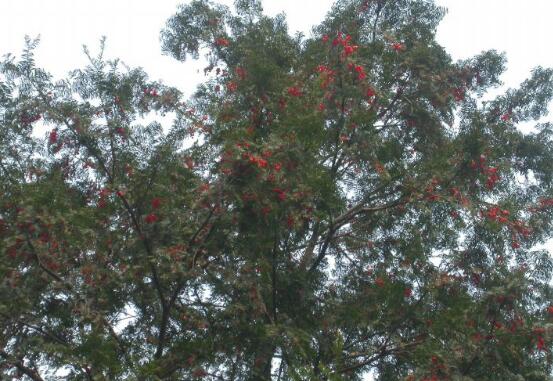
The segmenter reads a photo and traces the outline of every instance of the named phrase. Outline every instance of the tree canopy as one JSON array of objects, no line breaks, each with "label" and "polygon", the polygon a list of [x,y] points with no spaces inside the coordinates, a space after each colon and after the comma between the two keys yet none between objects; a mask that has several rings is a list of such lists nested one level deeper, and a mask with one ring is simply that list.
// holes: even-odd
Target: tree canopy
[{"label": "tree canopy", "polygon": [[[500,85],[506,56],[493,50],[455,63],[435,39],[436,29],[445,12],[431,0],[339,0],[310,36],[289,34],[285,16],[267,17],[259,0],[236,0],[233,9],[207,0],[193,0],[179,8],[161,33],[162,51],[181,61],[206,57],[205,79],[189,100],[177,89],[149,79],[146,73],[85,50],[90,63],[57,82],[34,62],[35,41],[29,39],[21,57],[7,56],[0,65],[0,375],[4,378],[49,380],[362,380],[370,370],[378,380],[529,380],[551,380],[553,323],[551,276],[553,261],[543,244],[551,238],[553,211],[553,124],[542,122],[553,94],[553,70],[537,67],[520,86],[493,98],[487,92]],[[521,132],[520,123],[534,123],[530,132]]]}]

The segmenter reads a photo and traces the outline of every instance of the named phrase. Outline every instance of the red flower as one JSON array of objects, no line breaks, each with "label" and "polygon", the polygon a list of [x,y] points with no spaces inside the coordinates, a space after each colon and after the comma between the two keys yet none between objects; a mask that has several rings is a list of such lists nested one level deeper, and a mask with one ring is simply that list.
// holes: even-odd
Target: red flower
[{"label": "red flower", "polygon": [[289,95],[293,96],[298,97],[302,96],[302,92],[296,87],[289,87],[287,91]]},{"label": "red flower", "polygon": [[55,129],[51,131],[49,135],[49,143],[51,144],[55,144],[57,141],[58,137],[57,130]]},{"label": "red flower", "polygon": [[407,298],[411,296],[412,294],[412,289],[408,287],[404,289],[404,296]]},{"label": "red flower", "polygon": [[454,94],[455,101],[459,102],[463,100],[465,97],[465,90],[462,88],[455,88],[453,91],[453,96]]},{"label": "red flower", "polygon": [[547,312],[551,315],[553,315],[553,304],[552,306],[548,306],[547,308]]},{"label": "red flower", "polygon": [[543,336],[539,336],[537,337],[537,341],[536,343],[537,349],[541,351],[544,350],[545,344],[545,342]]},{"label": "red flower", "polygon": [[379,287],[383,287],[385,285],[385,281],[381,277],[377,277],[375,280],[375,284]]},{"label": "red flower", "polygon": [[151,205],[153,209],[157,209],[160,208],[161,204],[161,199],[157,197],[151,200]]},{"label": "red flower", "polygon": [[148,214],[145,218],[145,222],[149,224],[151,224],[156,222],[160,219],[159,218],[156,214],[152,213],[150,214]]},{"label": "red flower", "polygon": [[376,92],[370,87],[369,87],[366,92],[366,96],[369,98],[370,98],[376,95]]},{"label": "red flower", "polygon": [[329,41],[329,36],[326,34],[322,36],[322,41],[325,43]]},{"label": "red flower", "polygon": [[345,56],[348,56],[352,54],[358,49],[358,45],[350,45],[351,37],[350,35],[347,35],[345,39],[342,37],[342,33],[338,33],[338,37],[333,40],[333,44],[334,46],[341,45],[343,46]]},{"label": "red flower", "polygon": [[282,166],[282,164],[280,163],[275,163],[274,166],[274,170],[278,172],[281,170]]},{"label": "red flower", "polygon": [[366,78],[366,74],[363,67],[359,65],[353,66],[355,65],[351,64],[349,65],[350,69],[354,69],[354,71],[358,73],[358,79],[361,80],[365,79]]},{"label": "red flower", "polygon": [[405,49],[405,45],[401,43],[397,42],[392,44],[392,48],[397,52],[403,51]]},{"label": "red flower", "polygon": [[317,72],[322,73],[327,73],[331,71],[328,67],[323,65],[319,65],[316,70]]},{"label": "red flower", "polygon": [[244,80],[246,77],[246,70],[240,66],[235,69],[235,72],[241,80]]},{"label": "red flower", "polygon": [[344,53],[347,57],[348,56],[354,53],[358,48],[358,46],[356,45],[345,45],[344,48]]},{"label": "red flower", "polygon": [[286,198],[286,192],[280,188],[275,188],[271,191],[275,192],[277,197],[279,201],[284,201]]},{"label": "red flower", "polygon": [[259,165],[259,162],[260,158],[250,153],[243,153],[242,156],[247,159],[248,159],[249,163],[256,165]]},{"label": "red flower", "polygon": [[511,117],[511,114],[510,113],[506,113],[504,114],[500,117],[501,121],[506,122],[510,121]]},{"label": "red flower", "polygon": [[[495,187],[495,185],[499,180],[500,178],[498,174],[498,169],[495,167],[489,167],[487,168],[483,168],[483,172],[488,175],[487,181],[486,183],[486,187],[491,190]],[[483,163],[482,159],[481,158],[481,163]]]},{"label": "red flower", "polygon": [[497,219],[498,215],[500,212],[500,208],[496,206],[495,206],[491,208],[486,212],[486,216],[490,219],[493,220]]},{"label": "red flower", "polygon": [[216,45],[219,46],[229,46],[230,42],[225,38],[217,38],[215,42]]},{"label": "red flower", "polygon": [[231,81],[227,85],[227,89],[229,92],[233,92],[237,90],[237,86],[238,87],[236,83]]},{"label": "red flower", "polygon": [[287,224],[288,228],[293,228],[294,224],[295,220],[294,222],[294,217],[292,215],[288,215],[287,220]]},{"label": "red flower", "polygon": [[343,43],[342,33],[340,32],[339,32],[337,37],[333,40],[333,46],[336,46]]},{"label": "red flower", "polygon": [[157,98],[158,94],[156,89],[145,88],[147,89],[144,89],[144,93],[145,95],[149,95]]}]

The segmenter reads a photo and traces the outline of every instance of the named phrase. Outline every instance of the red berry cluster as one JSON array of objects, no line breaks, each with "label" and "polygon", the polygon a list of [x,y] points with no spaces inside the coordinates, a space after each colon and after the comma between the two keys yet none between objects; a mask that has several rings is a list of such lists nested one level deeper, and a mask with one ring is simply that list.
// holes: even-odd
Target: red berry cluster
[{"label": "red berry cluster", "polygon": [[453,89],[453,96],[456,102],[460,102],[464,100],[465,98],[465,88],[461,87],[459,87]]},{"label": "red berry cluster", "polygon": [[521,247],[520,238],[524,239],[529,237],[531,233],[531,229],[526,226],[523,222],[519,220],[515,220],[511,221],[509,219],[510,215],[510,211],[506,209],[502,209],[497,206],[493,206],[486,211],[481,211],[481,215],[492,221],[495,221],[501,224],[507,225],[512,232],[512,241],[511,246],[513,249],[517,249]]},{"label": "red berry cluster", "polygon": [[355,64],[350,62],[348,65],[348,69],[352,70],[355,74],[356,73],[358,79],[361,80],[365,79],[366,78],[366,74],[364,69],[363,66],[359,65],[355,65]]},{"label": "red berry cluster", "polygon": [[326,89],[329,85],[331,83],[335,80],[335,71],[324,65],[319,65],[316,69],[317,72],[321,74],[323,78],[323,82],[321,83],[321,87],[322,89]]},{"label": "red berry cluster", "polygon": [[425,190],[426,194],[426,199],[429,201],[433,202],[438,201],[440,197],[439,194],[435,193],[436,189],[439,184],[439,180],[435,178],[431,179],[431,183],[427,186]]},{"label": "red berry cluster", "polygon": [[237,90],[238,86],[236,82],[231,81],[227,83],[227,90],[232,93],[233,92],[235,92]]},{"label": "red berry cluster", "polygon": [[507,122],[511,121],[511,113],[509,112],[505,112],[507,113],[502,114],[500,118],[502,122]]},{"label": "red berry cluster", "polygon": [[[358,50],[359,46],[357,45],[351,45],[351,42],[352,38],[349,34],[344,37],[342,32],[339,32],[337,36],[333,41],[333,46],[337,46],[341,45],[343,48],[343,56],[346,57],[351,55]],[[324,35],[323,40],[324,42],[328,41],[328,36]]]},{"label": "red berry cluster", "polygon": [[535,343],[538,350],[539,351],[545,351],[545,342],[544,335],[546,332],[545,328],[539,327],[535,327],[532,332],[535,336],[533,340]]},{"label": "red berry cluster", "polygon": [[510,214],[510,213],[507,209],[501,210],[499,207],[496,206],[492,207],[486,211],[485,215],[488,219],[499,222],[504,224],[508,223],[508,218]]},{"label": "red berry cluster", "polygon": [[215,40],[215,45],[220,46],[226,47],[230,45],[230,43],[228,39],[220,37]]},{"label": "red berry cluster", "polygon": [[392,49],[397,52],[401,52],[405,50],[406,48],[404,44],[399,42],[395,42],[391,44]]},{"label": "red berry cluster", "polygon": [[287,200],[286,199],[286,191],[280,188],[273,188],[272,190],[275,194],[278,200],[281,201]]},{"label": "red berry cluster", "polygon": [[143,90],[144,94],[145,95],[155,97],[157,97],[159,95],[156,89],[154,88],[147,88]]},{"label": "red berry cluster", "polygon": [[498,167],[490,167],[486,165],[486,155],[480,155],[478,164],[474,159],[470,163],[470,168],[475,170],[478,169],[483,174],[487,176],[486,185],[487,189],[492,190],[500,179],[498,172]]},{"label": "red berry cluster", "polygon": [[287,91],[290,96],[297,97],[301,97],[303,94],[299,88],[294,86],[295,87],[289,87]]},{"label": "red berry cluster", "polygon": [[51,144],[52,145],[57,143],[58,139],[58,134],[56,129],[55,129],[51,131],[49,135],[49,144]]}]

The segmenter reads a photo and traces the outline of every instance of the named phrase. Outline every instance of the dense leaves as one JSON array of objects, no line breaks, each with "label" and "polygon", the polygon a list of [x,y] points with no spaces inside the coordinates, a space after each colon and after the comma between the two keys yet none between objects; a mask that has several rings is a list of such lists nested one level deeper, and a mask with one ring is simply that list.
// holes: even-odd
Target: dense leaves
[{"label": "dense leaves", "polygon": [[[144,72],[87,52],[89,65],[58,82],[33,63],[34,41],[29,41],[21,58],[8,57],[0,64],[0,276],[0,375],[37,380],[63,379],[72,380],[362,380],[369,370],[380,380],[550,380],[552,323],[551,256],[542,247],[551,237],[553,210],[553,149],[551,124],[541,121],[553,96],[553,70],[536,67],[527,81],[492,100],[482,97],[500,83],[505,57],[493,50],[455,63],[435,40],[435,30],[445,11],[429,0],[339,0],[311,37],[289,35],[284,16],[266,17],[258,0],[236,0],[234,11],[206,0],[194,0],[180,7],[162,32],[163,50],[177,59],[207,57],[204,82],[187,101],[178,90],[150,80]],[[531,132],[523,133],[517,126],[522,122],[537,122]]]}]

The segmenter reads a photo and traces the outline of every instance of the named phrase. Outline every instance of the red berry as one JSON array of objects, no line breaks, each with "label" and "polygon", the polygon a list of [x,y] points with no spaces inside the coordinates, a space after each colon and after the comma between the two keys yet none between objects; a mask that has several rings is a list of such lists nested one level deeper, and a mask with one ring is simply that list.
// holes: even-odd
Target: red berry
[{"label": "red berry", "polygon": [[161,199],[156,197],[151,200],[151,205],[153,209],[158,209],[161,205]]},{"label": "red berry", "polygon": [[55,129],[51,131],[49,135],[49,143],[51,144],[55,144],[57,142],[58,138],[57,130]]},{"label": "red berry", "polygon": [[157,222],[159,218],[158,217],[156,214],[150,213],[152,214],[148,214],[145,218],[145,222],[149,224],[151,224]]}]

